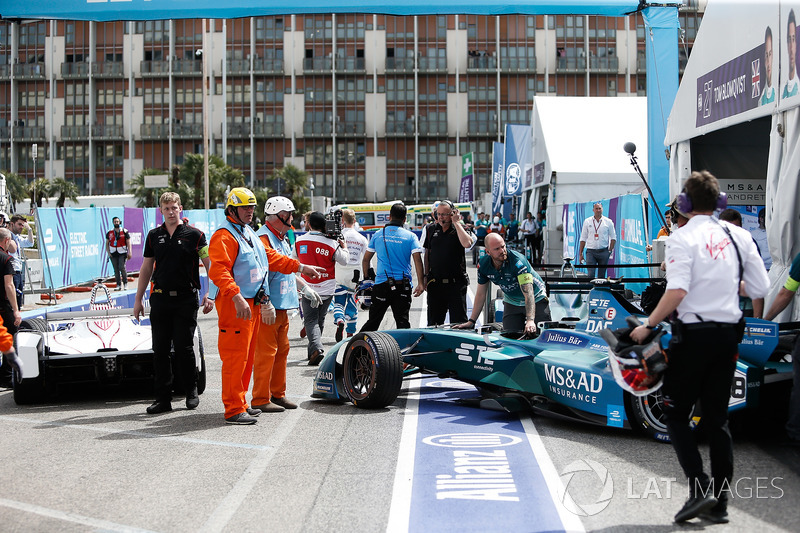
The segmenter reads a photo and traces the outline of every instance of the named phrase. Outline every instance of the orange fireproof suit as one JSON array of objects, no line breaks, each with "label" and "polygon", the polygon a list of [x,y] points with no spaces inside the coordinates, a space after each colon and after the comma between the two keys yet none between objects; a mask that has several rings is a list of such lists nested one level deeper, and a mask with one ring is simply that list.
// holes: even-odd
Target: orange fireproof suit
[{"label": "orange fireproof suit", "polygon": [[[250,321],[237,318],[233,299],[240,291],[232,272],[239,250],[238,240],[229,232],[223,230],[214,232],[209,247],[209,257],[211,262],[209,277],[219,290],[216,300],[216,307],[219,319],[219,333],[218,348],[222,364],[222,398],[225,408],[225,419],[246,411],[248,407],[245,396],[250,384],[253,367],[256,339],[261,321],[261,315],[259,307],[255,305],[252,298],[247,299],[252,315]],[[270,247],[266,247],[270,269],[287,274],[297,272],[300,266],[298,261],[278,253]]]},{"label": "orange fireproof suit", "polygon": [[[265,405],[271,401],[271,397],[284,398],[286,394],[286,376],[287,362],[290,346],[288,337],[289,323],[288,311],[284,309],[276,309],[276,321],[273,325],[261,324],[257,333],[256,350],[254,364],[253,405]],[[260,235],[259,237],[269,252],[273,252],[282,257],[286,256],[272,249],[268,235]],[[269,255],[271,270],[274,270],[271,263],[273,255]]]}]

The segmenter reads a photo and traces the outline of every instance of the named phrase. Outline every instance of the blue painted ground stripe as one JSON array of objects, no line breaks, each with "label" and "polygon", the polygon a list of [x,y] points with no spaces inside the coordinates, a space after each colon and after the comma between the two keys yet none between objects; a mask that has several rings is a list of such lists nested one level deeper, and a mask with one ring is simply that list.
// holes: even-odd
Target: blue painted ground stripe
[{"label": "blue painted ground stripe", "polygon": [[418,411],[408,527],[409,532],[468,531],[482,532],[499,531],[564,531],[575,526],[574,521],[567,526],[538,463],[522,423],[514,415],[455,404],[457,398],[473,398],[478,395],[474,388],[458,381],[426,378],[421,385]]}]

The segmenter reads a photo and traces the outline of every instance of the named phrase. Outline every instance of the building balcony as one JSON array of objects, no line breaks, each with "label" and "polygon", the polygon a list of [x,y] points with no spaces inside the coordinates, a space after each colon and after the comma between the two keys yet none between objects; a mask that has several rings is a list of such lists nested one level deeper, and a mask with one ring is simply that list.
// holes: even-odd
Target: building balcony
[{"label": "building balcony", "polygon": [[82,62],[65,62],[61,64],[61,74],[63,79],[74,79],[87,78],[89,74],[89,63],[81,61]]},{"label": "building balcony", "polygon": [[407,58],[387,57],[385,69],[386,73],[413,73],[415,65],[414,64],[414,58],[405,57]]},{"label": "building balcony", "polygon": [[446,120],[438,121],[428,121],[420,119],[418,124],[419,128],[419,136],[447,136],[448,132]]},{"label": "building balcony", "polygon": [[307,121],[303,123],[303,133],[305,137],[324,137],[331,136],[333,131],[332,123],[328,122],[311,122]]},{"label": "building balcony", "polygon": [[575,58],[558,57],[556,64],[556,73],[565,73],[586,72],[586,61],[585,57]]},{"label": "building balcony", "polygon": [[140,64],[141,73],[142,77],[164,77],[169,75],[170,69],[169,61],[163,60],[143,60]]},{"label": "building balcony", "polygon": [[92,138],[100,140],[124,140],[124,133],[122,125],[97,125],[92,127]]},{"label": "building balcony", "polygon": [[337,58],[336,61],[335,72],[339,74],[366,74],[365,62],[365,58],[353,57],[346,57],[344,58]]},{"label": "building balcony", "polygon": [[640,73],[646,73],[646,68],[647,62],[645,58],[637,58],[636,64],[637,72]]},{"label": "building balcony", "polygon": [[305,58],[303,64],[304,73],[325,72],[330,72],[332,69],[332,58]]},{"label": "building balcony", "polygon": [[13,136],[15,141],[22,142],[42,141],[43,143],[46,139],[45,128],[42,126],[13,126]]},{"label": "building balcony", "polygon": [[140,127],[140,135],[142,140],[166,140],[169,136],[169,124],[142,124]]},{"label": "building balcony", "polygon": [[284,124],[282,120],[274,122],[255,122],[253,130],[253,136],[256,138],[284,138]]},{"label": "building balcony", "polygon": [[362,137],[366,135],[365,122],[337,122],[336,131],[338,136],[347,137]]},{"label": "building balcony", "polygon": [[84,125],[70,126],[61,126],[61,140],[66,141],[88,141],[89,137],[89,126]]},{"label": "building balcony", "polygon": [[421,57],[419,60],[419,73],[447,73],[447,58],[437,58]]},{"label": "building balcony", "polygon": [[409,136],[414,134],[414,120],[396,121],[386,121],[386,137],[400,137]]},{"label": "building balcony", "polygon": [[172,125],[172,134],[175,139],[197,139],[203,137],[203,123],[176,123]]},{"label": "building balcony", "polygon": [[7,64],[3,64],[1,65],[0,66],[0,79],[9,79],[11,74],[11,66]]},{"label": "building balcony", "polygon": [[492,56],[469,56],[467,63],[467,73],[480,73],[485,72],[487,73],[496,72],[497,66],[497,59]]},{"label": "building balcony", "polygon": [[617,73],[619,69],[619,62],[617,57],[590,57],[589,66],[590,72],[595,73]]},{"label": "building balcony", "polygon": [[0,129],[0,139],[5,140],[9,140],[10,138],[11,132],[11,128],[8,126],[1,126]]},{"label": "building balcony", "polygon": [[284,75],[284,59],[278,59],[256,58],[253,62],[253,70],[254,74],[277,75]]},{"label": "building balcony", "polygon": [[500,58],[500,68],[502,72],[511,72],[534,73],[536,72],[536,62],[535,58]]},{"label": "building balcony", "polygon": [[123,63],[120,61],[103,61],[101,62],[96,62],[92,63],[92,73],[95,78],[122,78],[124,74],[123,67]]},{"label": "building balcony", "polygon": [[45,79],[45,64],[41,63],[34,63],[30,64],[17,64],[13,65],[13,71],[15,78],[20,79],[41,80]]},{"label": "building balcony", "polygon": [[468,129],[467,134],[468,136],[491,137],[496,137],[498,132],[497,124],[496,121],[476,121],[472,120],[468,122]]},{"label": "building balcony", "polygon": [[186,59],[177,59],[173,61],[172,69],[174,76],[202,76],[202,60]]},{"label": "building balcony", "polygon": [[[282,138],[284,135],[284,125],[281,120],[276,122],[256,122],[252,124],[252,134],[253,138]],[[251,134],[251,122],[228,122],[226,127],[228,138],[235,139],[243,139],[250,138]]]}]

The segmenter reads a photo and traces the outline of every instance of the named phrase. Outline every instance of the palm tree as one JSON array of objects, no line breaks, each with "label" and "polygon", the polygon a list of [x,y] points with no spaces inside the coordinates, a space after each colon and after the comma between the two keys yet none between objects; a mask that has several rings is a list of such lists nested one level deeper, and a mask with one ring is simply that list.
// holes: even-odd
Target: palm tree
[{"label": "palm tree", "polygon": [[154,175],[166,174],[166,171],[152,168],[148,168],[142,170],[128,182],[129,189],[135,198],[137,207],[156,207],[161,194],[172,189],[171,187],[157,188],[153,188],[145,187],[145,176]]},{"label": "palm tree", "polygon": [[49,191],[51,195],[57,195],[58,197],[56,204],[57,207],[64,207],[65,200],[68,198],[74,202],[79,201],[77,197],[79,190],[73,181],[69,181],[62,177],[56,177],[51,184]]},{"label": "palm tree", "polygon": [[287,164],[282,168],[276,170],[272,175],[270,181],[274,182],[277,178],[281,180],[281,195],[290,198],[295,206],[298,217],[310,210],[311,206],[310,198],[307,195],[309,179],[309,173],[291,164]]},{"label": "palm tree", "polygon": [[33,209],[34,204],[41,209],[43,199],[47,199],[48,203],[51,195],[50,190],[51,185],[49,180],[46,178],[38,178],[27,185],[27,191],[31,204],[31,209]]},{"label": "palm tree", "polygon": [[[218,155],[209,155],[209,206],[213,206],[219,201],[224,201],[224,197],[226,188],[240,187],[245,185],[244,173],[226,164]],[[184,157],[184,162],[180,167],[177,177],[177,181],[186,186],[190,194],[191,202],[183,205],[188,207],[190,205],[195,209],[201,209],[204,205],[204,162],[203,155],[187,153]]]},{"label": "palm tree", "polygon": [[16,173],[10,172],[4,173],[6,180],[6,188],[10,203],[11,203],[11,212],[16,212],[16,205],[29,197],[27,189],[27,182],[25,178]]}]

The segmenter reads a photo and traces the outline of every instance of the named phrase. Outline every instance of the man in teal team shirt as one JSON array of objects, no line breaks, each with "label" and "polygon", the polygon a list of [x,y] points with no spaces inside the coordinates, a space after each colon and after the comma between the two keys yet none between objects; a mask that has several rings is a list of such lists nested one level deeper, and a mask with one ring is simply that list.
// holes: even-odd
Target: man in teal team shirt
[{"label": "man in teal team shirt", "polygon": [[545,290],[545,284],[524,256],[514,251],[508,251],[502,236],[492,233],[485,237],[485,246],[487,254],[480,261],[478,269],[478,286],[475,296],[471,318],[466,322],[455,327],[459,329],[473,329],[484,304],[488,290],[488,281],[493,282],[503,290],[504,297],[503,329],[509,331],[519,331],[529,335],[537,332],[536,322],[551,320],[549,305]]}]

